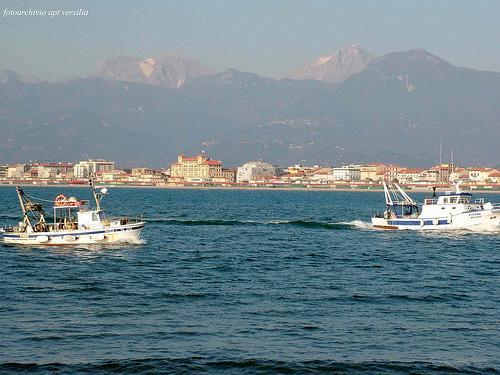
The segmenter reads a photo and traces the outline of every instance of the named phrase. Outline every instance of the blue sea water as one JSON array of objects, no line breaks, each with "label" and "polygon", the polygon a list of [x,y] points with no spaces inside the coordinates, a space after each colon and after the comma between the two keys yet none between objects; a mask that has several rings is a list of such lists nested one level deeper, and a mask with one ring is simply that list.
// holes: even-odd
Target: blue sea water
[{"label": "blue sea water", "polygon": [[[234,374],[275,373],[300,374],[318,372],[348,374],[447,374],[456,373],[487,374],[500,372],[500,233],[427,233],[372,230],[368,223],[372,212],[384,209],[382,192],[186,190],[178,189],[122,189],[113,189],[104,202],[110,214],[144,214],[148,221],[141,244],[28,248],[0,244],[0,373],[181,373]],[[0,227],[18,222],[19,215],[14,187],[1,187],[0,192]],[[80,188],[37,188],[26,188],[27,193],[50,200],[60,193],[89,198],[89,190]],[[489,200],[499,201],[500,195],[489,195]],[[421,201],[423,194],[413,194]]]}]

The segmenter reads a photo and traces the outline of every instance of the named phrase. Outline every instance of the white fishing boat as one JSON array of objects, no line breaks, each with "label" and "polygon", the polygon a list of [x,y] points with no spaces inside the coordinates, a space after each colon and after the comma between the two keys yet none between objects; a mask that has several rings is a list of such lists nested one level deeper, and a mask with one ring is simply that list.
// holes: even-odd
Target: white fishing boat
[{"label": "white fishing boat", "polygon": [[54,201],[49,201],[53,206],[53,219],[48,222],[40,200],[28,195],[18,186],[16,189],[23,216],[17,226],[3,228],[3,240],[7,243],[29,245],[63,245],[122,242],[136,242],[140,240],[140,236],[145,224],[141,217],[136,219],[127,217],[110,218],[106,217],[105,212],[101,207],[101,200],[108,192],[106,188],[97,190],[94,185],[94,180],[91,176],[89,183],[95,203],[95,207],[91,207],[88,201],[62,195],[58,195]]},{"label": "white fishing boat", "polygon": [[481,198],[473,200],[471,193],[463,192],[460,188],[460,180],[454,184],[456,191],[449,191],[439,196],[434,193],[432,198],[426,198],[422,205],[416,202],[397,184],[388,185],[384,182],[384,189],[386,204],[386,209],[383,214],[378,214],[372,217],[372,223],[375,228],[384,229],[436,230],[500,230],[500,204],[496,203],[486,202]]}]

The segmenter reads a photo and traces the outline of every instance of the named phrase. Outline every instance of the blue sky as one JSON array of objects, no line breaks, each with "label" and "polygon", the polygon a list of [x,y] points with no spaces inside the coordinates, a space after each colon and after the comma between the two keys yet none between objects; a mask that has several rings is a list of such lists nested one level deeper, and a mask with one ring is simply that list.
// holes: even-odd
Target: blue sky
[{"label": "blue sky", "polygon": [[93,71],[99,61],[118,56],[155,56],[165,53],[175,53],[194,58],[219,70],[230,67],[276,78],[282,77],[304,62],[357,42],[377,55],[416,47],[426,49],[454,64],[478,69],[500,71],[500,0],[420,0],[416,1],[362,0],[339,1],[301,0],[260,0],[204,1],[200,0],[154,1],[108,0],[104,1],[64,0],[26,1],[0,0],[0,17],[6,9],[87,9],[90,15],[81,17],[65,17],[9,16],[0,18],[0,69],[8,69],[49,79],[57,79],[74,75],[85,75]]}]

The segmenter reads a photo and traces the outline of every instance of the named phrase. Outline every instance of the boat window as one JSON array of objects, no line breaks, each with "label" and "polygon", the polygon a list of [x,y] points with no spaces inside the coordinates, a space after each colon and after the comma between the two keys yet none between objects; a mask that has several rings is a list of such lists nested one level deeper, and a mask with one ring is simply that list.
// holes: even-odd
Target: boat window
[{"label": "boat window", "polygon": [[453,204],[457,203],[457,199],[458,201],[457,197],[450,197],[450,203]]},{"label": "boat window", "polygon": [[458,202],[458,203],[462,203],[464,204],[469,203],[469,199],[465,197],[461,197]]},{"label": "boat window", "polygon": [[448,198],[443,198],[443,203],[447,204],[448,202]]}]

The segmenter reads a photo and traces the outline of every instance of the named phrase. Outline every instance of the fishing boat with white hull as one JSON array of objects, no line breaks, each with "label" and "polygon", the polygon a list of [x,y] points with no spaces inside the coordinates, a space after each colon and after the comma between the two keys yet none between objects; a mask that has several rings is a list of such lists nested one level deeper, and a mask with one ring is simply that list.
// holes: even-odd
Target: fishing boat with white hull
[{"label": "fishing boat with white hull", "polygon": [[438,230],[500,230],[500,203],[485,202],[483,198],[473,200],[472,194],[460,190],[460,180],[455,184],[455,191],[449,191],[437,197],[434,193],[433,198],[426,198],[422,205],[416,202],[397,184],[388,185],[384,182],[384,190],[386,202],[386,209],[383,214],[376,214],[371,220],[374,227],[380,229]]},{"label": "fishing boat with white hull", "polygon": [[89,183],[95,202],[95,207],[90,207],[88,201],[62,195],[58,195],[54,201],[49,201],[53,206],[53,219],[48,222],[41,203],[37,202],[35,198],[28,195],[20,187],[16,187],[19,202],[23,215],[22,219],[17,226],[3,228],[3,240],[7,243],[27,245],[64,245],[98,243],[131,242],[136,242],[140,240],[140,235],[146,223],[140,218],[136,219],[127,217],[115,218],[106,218],[105,211],[101,209],[101,200],[107,193],[107,188],[96,190],[92,176]]}]

